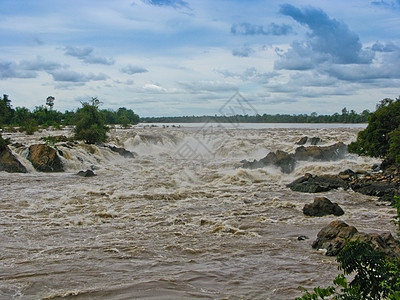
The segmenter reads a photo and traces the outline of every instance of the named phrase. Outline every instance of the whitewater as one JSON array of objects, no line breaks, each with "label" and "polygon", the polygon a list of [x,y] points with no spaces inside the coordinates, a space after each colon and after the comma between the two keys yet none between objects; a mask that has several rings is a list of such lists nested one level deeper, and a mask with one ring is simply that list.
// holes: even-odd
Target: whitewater
[{"label": "whitewater", "polygon": [[[60,173],[38,173],[27,160],[28,146],[38,142],[40,137],[51,135],[72,135],[72,128],[56,131],[46,130],[31,136],[18,133],[4,133],[2,137],[10,137],[12,141],[22,143],[23,147],[10,147],[14,154],[29,169],[26,174],[0,172],[0,299],[228,299],[292,299],[303,294],[299,286],[306,288],[329,286],[338,272],[336,258],[325,256],[323,251],[312,249],[311,245],[320,229],[337,218],[365,232],[397,232],[392,221],[396,211],[391,206],[377,206],[377,198],[343,190],[314,194],[292,192],[285,185],[305,174],[336,174],[347,169],[371,171],[371,166],[380,160],[348,154],[341,161],[323,162],[299,162],[292,174],[284,174],[272,166],[253,170],[241,168],[241,160],[261,159],[271,151],[282,150],[293,154],[298,140],[304,136],[322,138],[321,146],[354,141],[365,125],[330,124],[245,124],[234,126],[219,124],[162,124],[157,126],[141,125],[126,129],[111,129],[108,144],[123,147],[135,154],[135,158],[125,158],[107,148],[80,143],[72,147],[57,143],[66,172]],[[339,204],[345,211],[344,216],[307,217],[301,212],[304,205],[313,201],[315,196],[324,196]],[[92,168],[97,176],[88,178],[78,177],[76,172]],[[299,240],[300,235],[310,239]]]}]

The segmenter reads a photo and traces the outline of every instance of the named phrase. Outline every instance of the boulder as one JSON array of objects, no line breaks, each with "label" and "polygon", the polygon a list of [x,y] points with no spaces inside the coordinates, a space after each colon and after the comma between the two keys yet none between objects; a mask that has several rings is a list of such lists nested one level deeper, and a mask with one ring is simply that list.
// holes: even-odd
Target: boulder
[{"label": "boulder", "polygon": [[7,145],[4,150],[0,152],[0,171],[5,171],[11,173],[27,173],[27,169],[22,164],[12,153],[9,147]]},{"label": "boulder", "polygon": [[306,204],[303,208],[303,213],[308,216],[321,217],[323,216],[332,214],[336,216],[340,216],[344,214],[344,212],[342,208],[336,203],[332,203],[328,198],[324,197],[314,197],[314,202],[310,204]]},{"label": "boulder", "polygon": [[368,182],[352,182],[351,184],[351,188],[356,192],[366,195],[381,197],[389,195],[393,195],[397,194],[398,190],[398,187],[393,183],[383,182],[377,181],[375,182],[372,181]]},{"label": "boulder", "polygon": [[298,141],[294,144],[300,145],[302,145],[306,144],[306,143],[308,139],[308,138],[309,137],[305,136],[303,137]]},{"label": "boulder", "polygon": [[255,160],[252,162],[246,160],[242,161],[244,168],[250,168],[252,169],[257,168],[261,168],[267,166],[273,165],[279,167],[283,173],[290,173],[294,170],[296,162],[293,155],[281,150],[277,150],[276,152],[271,152],[265,157],[259,160],[260,161]]},{"label": "boulder", "polygon": [[117,153],[126,158],[134,158],[134,154],[133,153],[129,151],[124,148],[122,148],[114,146],[109,145],[105,145],[105,147],[110,149],[112,151]]},{"label": "boulder", "polygon": [[335,256],[342,250],[348,241],[353,241],[358,240],[361,242],[370,242],[374,250],[380,251],[393,258],[400,258],[400,242],[397,240],[389,233],[375,234],[377,233],[370,234],[359,232],[354,226],[350,226],[344,222],[336,220],[332,222],[321,230],[317,235],[317,239],[313,242],[312,247],[316,249],[327,249],[326,256]]},{"label": "boulder", "polygon": [[336,175],[324,175],[318,176],[307,173],[303,176],[290,183],[287,185],[291,190],[300,192],[313,193],[324,192],[329,191],[333,189],[340,189],[338,188],[348,189],[349,187],[348,183]]},{"label": "boulder", "polygon": [[330,146],[321,147],[319,146],[313,146],[307,147],[301,146],[296,149],[294,156],[296,160],[301,161],[321,161],[338,160],[343,158],[347,152],[347,145],[341,142],[340,142]]},{"label": "boulder", "polygon": [[29,151],[28,158],[36,170],[42,172],[63,172],[64,170],[62,162],[59,156],[57,151],[51,147],[45,144],[37,144],[29,147]]},{"label": "boulder", "polygon": [[93,171],[88,169],[89,170],[83,171],[83,170],[78,172],[77,175],[83,177],[92,177],[97,176]]},{"label": "boulder", "polygon": [[312,137],[310,141],[311,145],[315,145],[313,146],[317,145],[322,142],[322,139],[318,137]]}]

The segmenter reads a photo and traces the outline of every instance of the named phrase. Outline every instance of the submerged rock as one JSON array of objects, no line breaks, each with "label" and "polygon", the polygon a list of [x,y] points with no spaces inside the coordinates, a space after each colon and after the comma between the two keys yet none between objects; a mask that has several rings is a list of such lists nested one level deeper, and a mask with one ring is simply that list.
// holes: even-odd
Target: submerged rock
[{"label": "submerged rock", "polygon": [[311,193],[315,193],[329,191],[333,189],[340,189],[338,188],[348,189],[349,185],[342,179],[338,176],[334,175],[324,175],[318,176],[307,173],[303,176],[297,179],[291,183],[287,185],[291,190],[301,192]]},{"label": "submerged rock", "polygon": [[63,172],[64,168],[61,160],[59,156],[57,151],[51,147],[45,144],[36,144],[38,145],[33,145],[29,147],[29,151],[28,158],[36,170],[42,172]]},{"label": "submerged rock", "polygon": [[83,177],[92,177],[97,176],[93,171],[88,169],[89,170],[83,171],[83,170],[78,172],[77,175]]},{"label": "submerged rock", "polygon": [[301,138],[299,138],[301,139],[294,144],[301,145],[305,145],[308,139],[308,138],[309,137],[305,136]]},{"label": "submerged rock", "polygon": [[393,237],[389,232],[378,234],[374,233],[370,234],[359,232],[354,226],[350,226],[344,222],[338,220],[332,222],[321,230],[317,235],[317,239],[313,242],[312,247],[316,249],[327,249],[326,256],[335,256],[343,249],[348,241],[353,241],[358,240],[361,242],[370,242],[374,250],[380,251],[393,258],[400,258],[400,242]]},{"label": "submerged rock", "polygon": [[342,208],[336,203],[332,203],[328,198],[324,197],[314,197],[314,202],[310,204],[306,204],[303,208],[303,213],[308,216],[322,217],[323,216],[332,214],[336,216],[340,216],[344,214],[344,212]]},{"label": "submerged rock", "polygon": [[22,164],[12,153],[9,147],[7,145],[4,150],[0,152],[0,171],[5,171],[11,173],[27,173],[27,169]]}]

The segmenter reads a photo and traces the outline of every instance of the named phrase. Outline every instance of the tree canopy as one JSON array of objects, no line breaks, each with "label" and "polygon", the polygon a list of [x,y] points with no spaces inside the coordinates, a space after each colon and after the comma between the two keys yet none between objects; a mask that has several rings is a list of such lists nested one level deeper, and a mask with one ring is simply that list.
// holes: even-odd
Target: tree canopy
[{"label": "tree canopy", "polygon": [[400,97],[395,100],[387,98],[379,102],[375,112],[371,114],[367,128],[359,133],[356,141],[349,145],[349,151],[356,154],[374,157],[385,158],[391,162],[400,162]]}]

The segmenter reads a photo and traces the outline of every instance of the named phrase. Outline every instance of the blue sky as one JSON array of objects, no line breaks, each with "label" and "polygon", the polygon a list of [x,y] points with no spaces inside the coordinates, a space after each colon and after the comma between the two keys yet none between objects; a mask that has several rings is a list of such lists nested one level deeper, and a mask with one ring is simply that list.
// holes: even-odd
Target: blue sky
[{"label": "blue sky", "polygon": [[380,100],[387,97],[394,98],[400,96],[400,0],[303,1],[253,0],[120,0],[116,1],[96,0],[34,0],[1,0],[0,8],[0,93],[9,95],[14,107],[23,106],[30,108],[44,104],[49,94],[55,97],[55,108],[62,111],[79,108],[81,102],[97,96],[103,103],[103,108],[117,109],[122,106],[132,109],[142,116],[214,115],[238,90],[257,113],[328,114],[339,112],[344,107],[360,112],[365,109],[373,111]]}]

